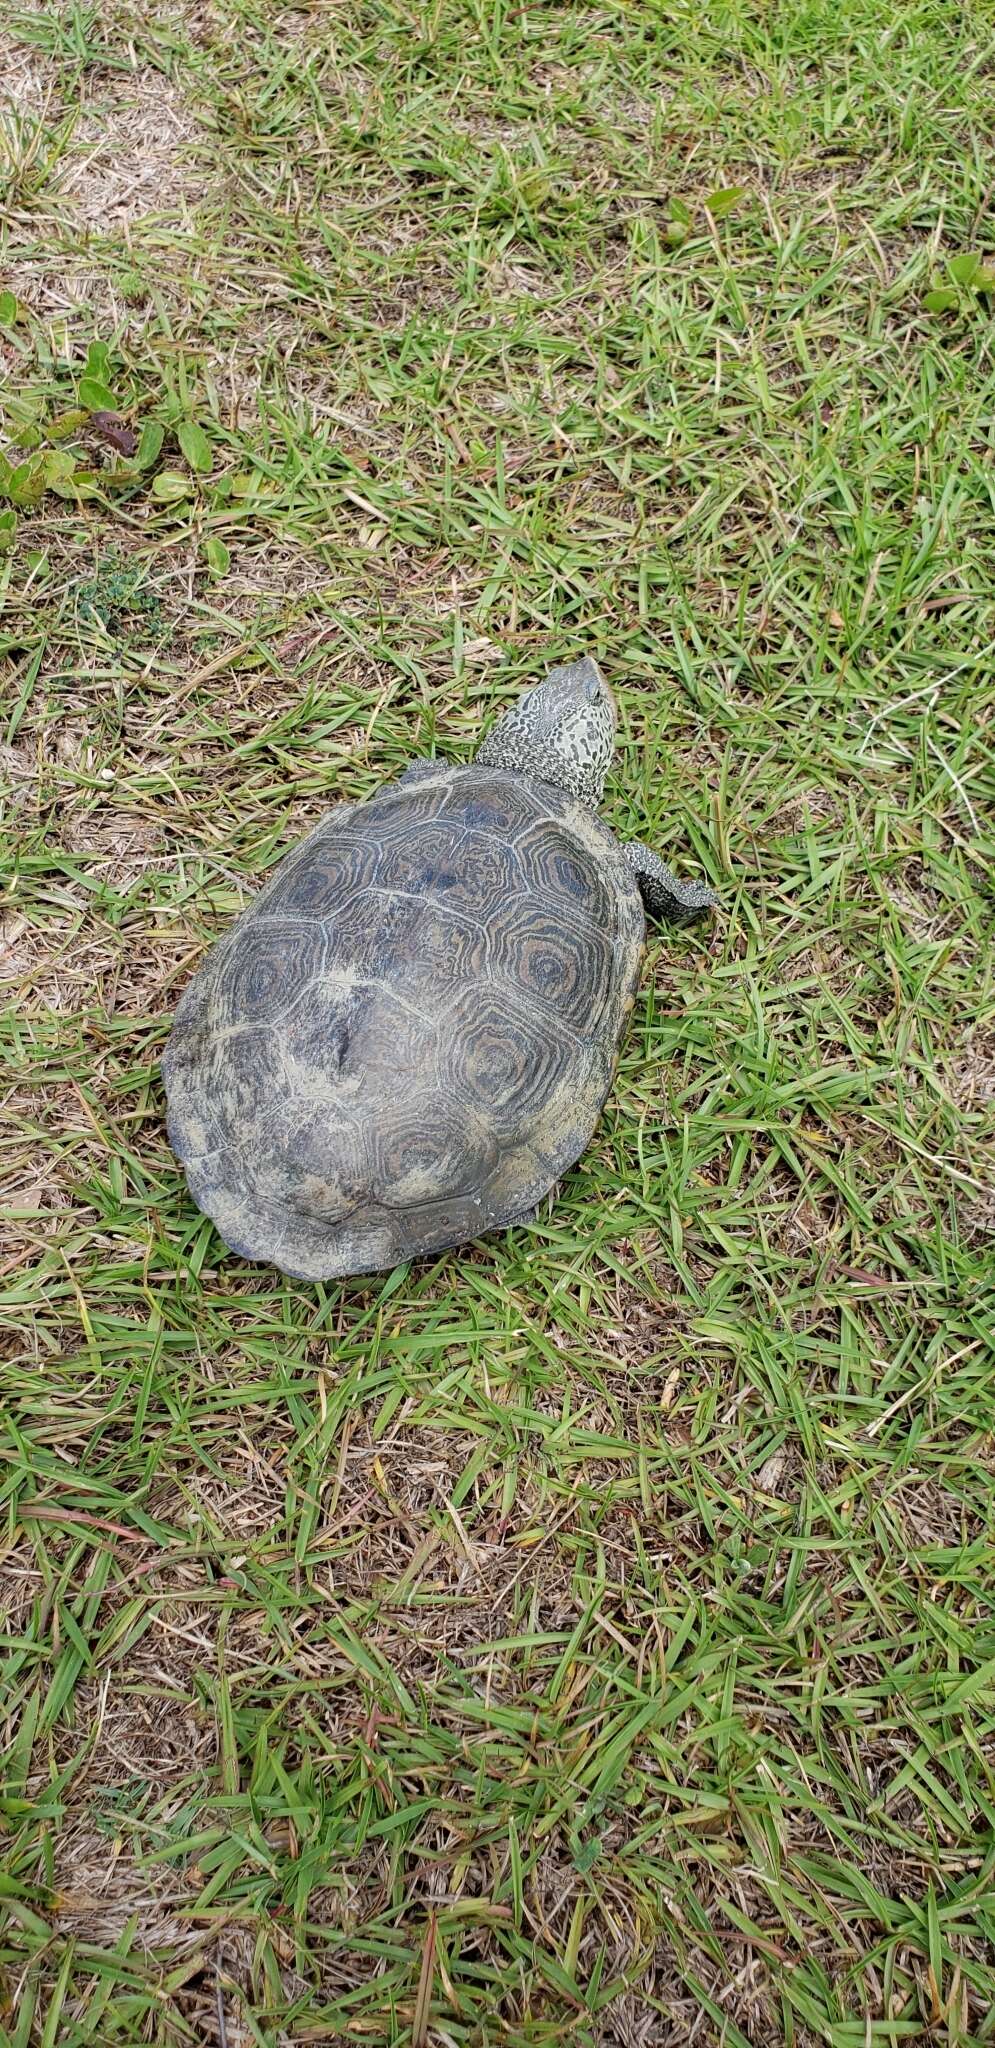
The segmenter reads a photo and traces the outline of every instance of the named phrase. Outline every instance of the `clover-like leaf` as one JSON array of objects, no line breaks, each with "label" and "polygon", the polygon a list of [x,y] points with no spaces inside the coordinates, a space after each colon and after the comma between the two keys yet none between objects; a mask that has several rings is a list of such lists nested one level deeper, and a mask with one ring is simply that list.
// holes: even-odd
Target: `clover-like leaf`
[{"label": "clover-like leaf", "polygon": [[99,381],[105,381],[108,375],[110,355],[109,344],[95,340],[89,344],[84,374]]},{"label": "clover-like leaf", "polygon": [[105,383],[90,376],[83,376],[78,385],[78,401],[90,414],[105,411],[114,412],[117,408],[117,401],[113,393]]},{"label": "clover-like leaf", "polygon": [[167,470],[159,472],[153,480],[151,487],[153,496],[164,503],[177,503],[189,497],[191,488],[189,478],[180,472]]},{"label": "clover-like leaf", "polygon": [[194,470],[202,473],[209,472],[213,465],[213,456],[210,442],[202,427],[192,421],[182,421],[177,428],[177,440],[184,456]]},{"label": "clover-like leaf", "polygon": [[963,252],[950,259],[947,264],[948,274],[955,283],[964,287],[970,287],[975,284],[978,273],[982,267],[982,260],[979,255],[969,252]]},{"label": "clover-like leaf", "polygon": [[149,420],[143,424],[135,457],[136,466],[141,470],[151,468],[160,454],[164,438],[164,427],[159,421]]},{"label": "clover-like leaf", "polygon": [[230,565],[230,552],[227,546],[218,536],[210,535],[205,538],[203,547],[204,557],[210,573],[217,578],[226,574]]},{"label": "clover-like leaf", "polygon": [[45,458],[37,455],[13,467],[7,486],[7,493],[13,504],[24,509],[31,509],[38,505],[46,490]]},{"label": "clover-like leaf", "polygon": [[726,218],[735,210],[746,196],[746,188],[736,186],[728,188],[720,188],[709,194],[704,202],[707,210],[715,220]]}]

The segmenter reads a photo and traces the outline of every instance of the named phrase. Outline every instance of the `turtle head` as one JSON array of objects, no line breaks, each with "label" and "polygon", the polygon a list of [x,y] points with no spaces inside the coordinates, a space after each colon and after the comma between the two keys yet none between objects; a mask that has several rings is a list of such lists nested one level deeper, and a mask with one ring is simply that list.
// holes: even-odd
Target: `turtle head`
[{"label": "turtle head", "polygon": [[551,669],[544,681],[527,689],[512,708],[500,717],[479,747],[476,758],[483,765],[501,768],[552,784],[595,808],[600,802],[613,754],[617,719],[615,703],[596,662],[589,656]]}]

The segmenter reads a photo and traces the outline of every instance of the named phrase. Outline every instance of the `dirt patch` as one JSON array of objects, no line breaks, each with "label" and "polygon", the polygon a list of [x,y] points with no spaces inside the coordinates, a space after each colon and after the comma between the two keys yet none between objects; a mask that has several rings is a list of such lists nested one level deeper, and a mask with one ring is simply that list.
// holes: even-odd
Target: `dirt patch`
[{"label": "dirt patch", "polygon": [[969,1033],[955,1055],[948,1060],[946,1067],[947,1082],[956,1106],[963,1110],[985,1110],[995,1105],[995,1033],[983,1030],[976,1033]]},{"label": "dirt patch", "polygon": [[116,86],[114,95],[87,109],[75,131],[73,157],[60,187],[82,221],[102,231],[194,207],[206,191],[206,179],[193,165],[197,127],[180,93],[158,71],[144,70]]}]

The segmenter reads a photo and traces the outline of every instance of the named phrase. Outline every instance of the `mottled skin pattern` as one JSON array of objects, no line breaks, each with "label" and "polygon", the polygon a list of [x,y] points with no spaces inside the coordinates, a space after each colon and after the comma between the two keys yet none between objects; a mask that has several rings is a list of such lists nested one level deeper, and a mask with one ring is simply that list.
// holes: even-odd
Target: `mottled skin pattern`
[{"label": "mottled skin pattern", "polygon": [[163,1065],[169,1105],[168,1130],[195,1197],[233,1251],[311,1280],[386,1268],[522,1219],[585,1149],[612,1081],[617,1051],[638,983],[644,937],[642,890],[684,922],[714,900],[707,891],[678,883],[647,849],[621,848],[595,812],[615,742],[615,707],[593,661],[553,671],[497,724],[468,769],[422,762],[363,806],[339,806],[281,863],[269,884],[210,955],[178,1006]]}]

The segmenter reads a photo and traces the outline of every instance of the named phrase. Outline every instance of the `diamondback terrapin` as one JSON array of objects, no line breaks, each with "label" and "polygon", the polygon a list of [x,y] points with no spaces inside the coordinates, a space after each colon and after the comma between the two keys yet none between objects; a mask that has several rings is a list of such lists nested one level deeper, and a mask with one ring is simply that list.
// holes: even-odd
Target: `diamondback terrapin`
[{"label": "diamondback terrapin", "polygon": [[594,660],[556,667],[495,724],[469,767],[422,761],[364,804],[337,806],[280,864],[265,888],[211,953],[179,1003],[164,1060],[169,1135],[196,1200],[234,1252],[312,1281],[386,1268],[524,1219],[587,1146],[612,1081],[618,1047],[637,989],[644,939],[644,908],[678,925],[702,915],[717,899],[702,884],[681,882],[641,843],[620,845],[596,813],[615,746],[615,704]]}]

